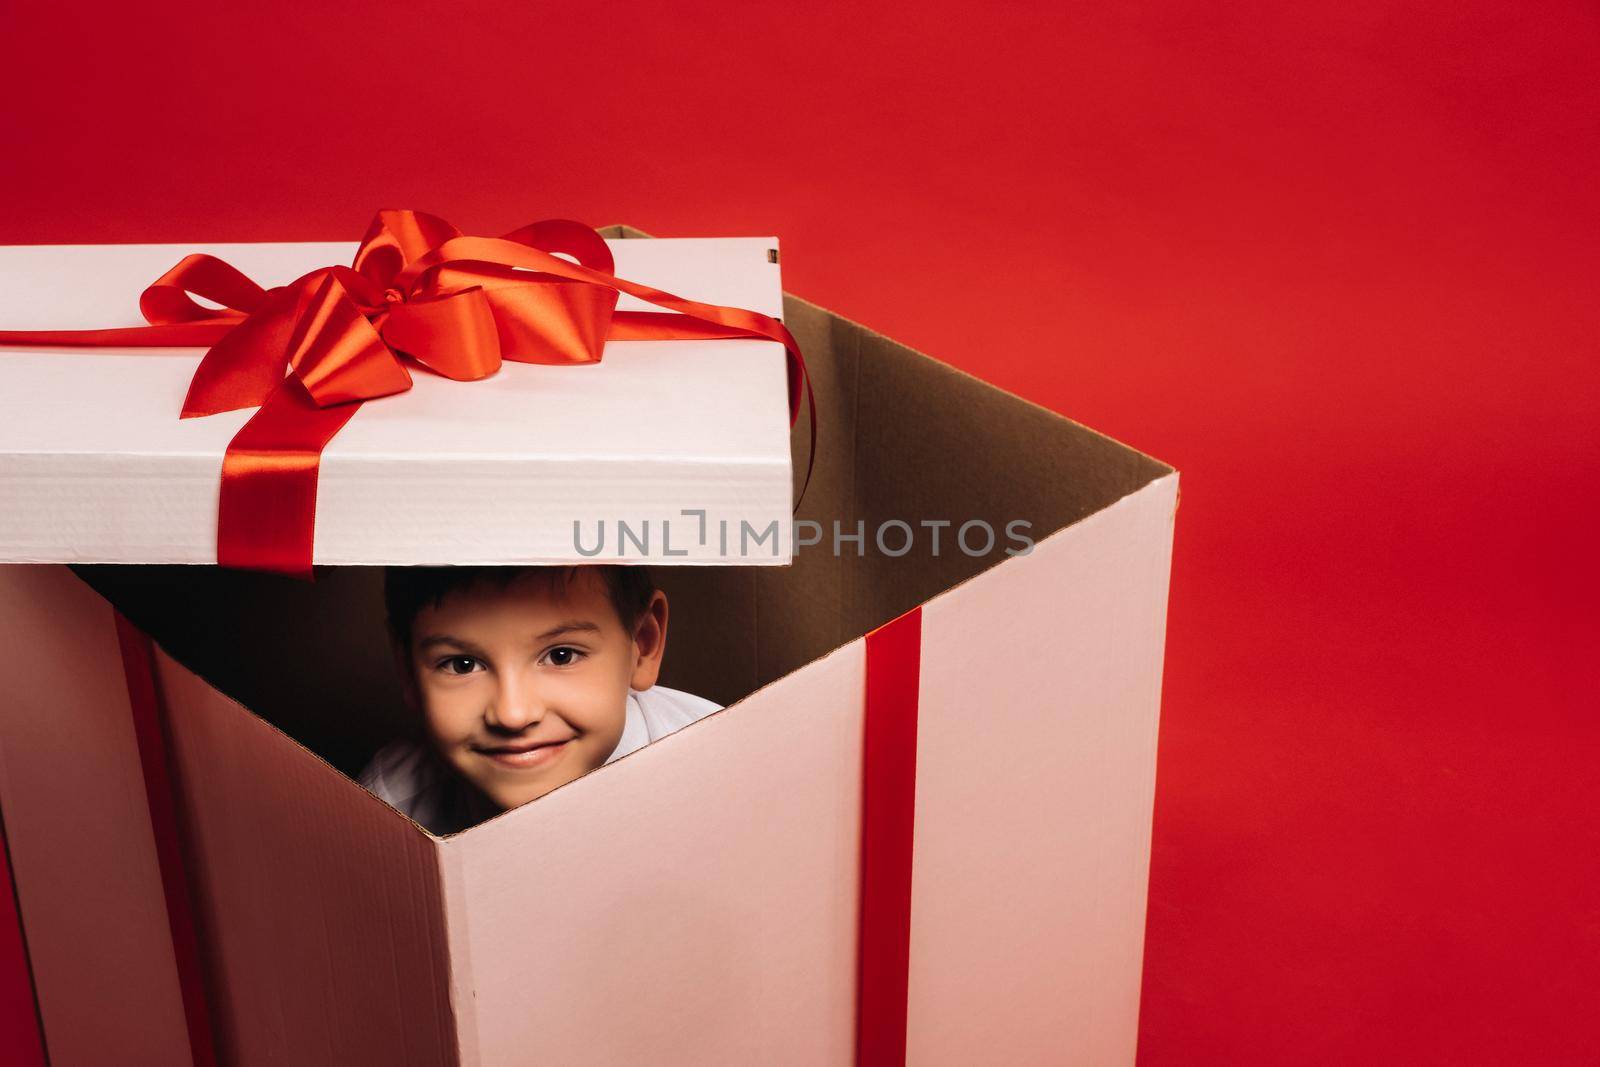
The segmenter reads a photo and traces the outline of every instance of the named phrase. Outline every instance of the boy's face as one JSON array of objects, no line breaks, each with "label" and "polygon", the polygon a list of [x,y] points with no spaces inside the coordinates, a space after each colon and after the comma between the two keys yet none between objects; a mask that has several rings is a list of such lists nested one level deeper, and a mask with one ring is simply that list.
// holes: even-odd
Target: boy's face
[{"label": "boy's face", "polygon": [[664,647],[667,611],[665,596],[658,592],[633,634],[625,631],[600,575],[581,568],[564,588],[549,575],[531,571],[503,589],[489,582],[450,592],[437,607],[426,605],[413,622],[410,654],[413,691],[435,749],[461,775],[496,804],[508,809],[531,801],[605,763],[622,737],[628,689],[646,689],[655,683]]}]

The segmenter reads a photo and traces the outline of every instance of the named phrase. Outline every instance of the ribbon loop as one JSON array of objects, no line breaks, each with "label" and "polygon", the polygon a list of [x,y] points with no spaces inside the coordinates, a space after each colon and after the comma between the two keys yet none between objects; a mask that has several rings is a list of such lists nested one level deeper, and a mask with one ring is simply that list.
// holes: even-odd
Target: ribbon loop
[{"label": "ribbon loop", "polygon": [[494,374],[501,365],[501,341],[493,308],[481,288],[473,287],[440,298],[396,303],[383,321],[380,332],[385,343],[443,376],[458,381],[478,380]]},{"label": "ribbon loop", "polygon": [[383,209],[377,212],[361,242],[352,268],[380,285],[390,285],[407,264],[424,256],[431,250],[453,237],[460,236],[460,231],[447,221],[427,213],[410,210]]},{"label": "ribbon loop", "polygon": [[[139,300],[141,312],[150,324],[159,325],[227,318],[242,319],[244,314],[256,310],[266,297],[266,290],[223,260],[206,254],[190,254],[145,289]],[[197,303],[191,293],[223,306],[222,310],[207,308]]]},{"label": "ribbon loop", "polygon": [[614,259],[609,247],[596,231],[581,223],[563,219],[554,219],[537,222],[502,235],[503,240],[524,244],[554,254],[564,253],[572,256],[580,264],[595,270],[610,273],[614,271]]}]

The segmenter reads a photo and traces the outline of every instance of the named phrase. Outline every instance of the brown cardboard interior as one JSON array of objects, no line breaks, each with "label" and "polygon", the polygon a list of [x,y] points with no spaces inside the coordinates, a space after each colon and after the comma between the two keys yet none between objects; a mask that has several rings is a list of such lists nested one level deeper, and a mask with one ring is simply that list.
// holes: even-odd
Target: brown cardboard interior
[{"label": "brown cardboard interior", "polygon": [[[211,1025],[220,1063],[455,1063],[454,1017],[445,976],[449,969],[436,847],[374,797],[355,791],[369,803],[351,803],[350,787],[262,720],[243,713],[227,698],[191,673],[163,668],[157,659],[166,708],[167,744],[180,789],[180,819]],[[374,980],[373,975],[407,976],[407,980]],[[296,1033],[286,1034],[285,1019],[294,1019]],[[298,1051],[282,1053],[286,1041]]]},{"label": "brown cardboard interior", "polygon": [[[729,704],[1003,560],[1020,545],[1007,534],[1008,522],[1025,522],[1016,532],[1036,542],[1171,472],[1165,464],[802,300],[786,296],[785,320],[801,343],[815,385],[819,416],[815,472],[798,515],[802,537],[821,536],[819,543],[798,550],[790,568],[656,567],[652,573],[673,604],[664,684]],[[407,728],[382,617],[381,568],[319,568],[314,583],[210,567],[82,565],[75,571],[185,666],[345,772],[355,774],[378,747]],[[804,470],[807,430],[803,419],[793,436],[797,483]],[[978,519],[996,534],[986,552],[982,527],[973,527],[963,549],[959,527]],[[607,237],[644,237],[638,231],[609,226]],[[937,553],[927,523],[943,521]],[[842,552],[833,552],[836,523]]]}]

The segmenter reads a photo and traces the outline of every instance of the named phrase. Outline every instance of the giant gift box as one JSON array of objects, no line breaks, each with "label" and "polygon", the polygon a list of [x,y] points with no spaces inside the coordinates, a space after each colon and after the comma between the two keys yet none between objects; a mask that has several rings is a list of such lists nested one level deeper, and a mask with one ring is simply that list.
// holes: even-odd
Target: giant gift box
[{"label": "giant gift box", "polygon": [[[415,373],[413,389],[367,403],[325,450],[315,505],[315,581],[215,566],[221,455],[249,411],[176,419],[199,350],[0,347],[0,686],[0,806],[22,937],[0,936],[0,963],[34,1004],[8,1003],[17,1058],[44,1045],[53,1064],[819,1064],[1132,1063],[1135,1050],[1164,626],[1178,475],[1164,464],[780,291],[774,240],[652,240],[620,226],[604,232],[620,275],[697,300],[779,315],[801,344],[816,391],[818,417],[788,425],[782,345],[759,339],[610,340],[592,367],[512,365],[471,384]],[[674,607],[664,681],[729,707],[539,800],[457,835],[432,837],[348,777],[396,729],[394,684],[380,617],[381,564],[574,562],[572,522],[623,519],[658,534],[627,562],[651,562]],[[101,326],[188,246],[4,249],[0,328],[61,329]],[[350,255],[345,245],[257,245],[210,249],[268,284]],[[782,523],[782,543],[660,538],[696,530]],[[816,463],[789,539],[788,510],[813,443]]]}]

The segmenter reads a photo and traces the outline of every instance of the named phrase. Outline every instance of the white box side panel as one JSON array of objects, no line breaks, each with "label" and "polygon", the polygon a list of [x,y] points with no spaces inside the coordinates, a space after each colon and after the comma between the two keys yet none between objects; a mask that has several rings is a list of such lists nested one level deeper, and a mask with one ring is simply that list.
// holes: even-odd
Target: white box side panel
[{"label": "white box side panel", "polygon": [[1177,477],[1168,475],[924,606],[908,1013],[908,1063],[921,1067],[983,1063],[1131,1066],[1135,1060],[1166,610]]},{"label": "white box side panel", "polygon": [[662,1067],[703,1067],[708,1064],[816,1065],[849,1063],[853,1055],[864,642],[858,640],[738,703],[518,810],[444,842],[445,893],[458,1021],[469,1026],[464,1004],[473,1004],[477,1025],[462,1035],[462,1063],[468,1067],[513,1067],[538,1062],[578,1067],[638,1063]]}]

